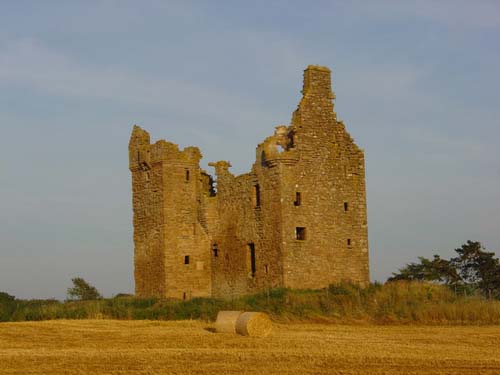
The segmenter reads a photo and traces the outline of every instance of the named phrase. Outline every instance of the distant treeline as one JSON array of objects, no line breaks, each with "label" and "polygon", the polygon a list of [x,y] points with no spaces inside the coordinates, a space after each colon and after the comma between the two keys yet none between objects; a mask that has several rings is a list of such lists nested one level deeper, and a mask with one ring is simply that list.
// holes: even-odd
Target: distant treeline
[{"label": "distant treeline", "polygon": [[277,322],[298,321],[347,323],[398,324],[475,324],[479,325],[500,324],[500,301],[486,298],[480,295],[468,295],[453,292],[449,287],[421,281],[394,281],[383,284],[374,283],[364,289],[352,284],[337,284],[321,290],[307,290],[273,289],[263,293],[226,300],[210,298],[197,298],[185,301],[171,299],[139,298],[124,295],[106,299],[61,302],[56,300],[19,300],[5,293],[0,293],[0,321],[31,321],[57,319],[138,319],[169,320],[200,319],[208,321],[214,320],[219,310],[267,311]]}]

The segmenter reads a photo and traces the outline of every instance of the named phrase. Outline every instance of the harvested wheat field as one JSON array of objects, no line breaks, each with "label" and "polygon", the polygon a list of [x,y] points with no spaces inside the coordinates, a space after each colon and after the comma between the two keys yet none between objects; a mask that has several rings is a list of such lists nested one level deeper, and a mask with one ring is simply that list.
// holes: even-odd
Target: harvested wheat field
[{"label": "harvested wheat field", "polygon": [[213,333],[211,325],[198,321],[184,321],[178,322],[91,320],[60,321],[0,323],[0,374],[52,374],[128,374],[315,374],[500,374],[500,327],[349,326],[345,325],[297,324],[276,326],[268,337],[262,338]]}]

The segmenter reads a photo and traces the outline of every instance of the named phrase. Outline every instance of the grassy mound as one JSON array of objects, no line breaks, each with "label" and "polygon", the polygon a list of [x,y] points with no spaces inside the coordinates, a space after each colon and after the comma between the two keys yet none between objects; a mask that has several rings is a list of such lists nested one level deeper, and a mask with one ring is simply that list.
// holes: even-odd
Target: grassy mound
[{"label": "grassy mound", "polygon": [[500,324],[500,300],[489,300],[476,296],[458,296],[444,286],[420,282],[409,282],[401,281],[382,284],[371,284],[367,289],[349,284],[337,284],[321,290],[306,290],[274,289],[254,295],[225,300],[210,298],[197,298],[187,301],[181,301],[173,299],[141,298],[126,296],[90,301],[61,302],[56,300],[19,300],[11,298],[0,298],[0,321],[24,321],[62,319],[94,319],[98,318],[133,320],[172,320],[199,319],[209,321],[214,320],[219,310],[234,310],[261,311],[269,313],[275,321],[303,321],[348,323],[397,324],[470,324],[483,325]]}]

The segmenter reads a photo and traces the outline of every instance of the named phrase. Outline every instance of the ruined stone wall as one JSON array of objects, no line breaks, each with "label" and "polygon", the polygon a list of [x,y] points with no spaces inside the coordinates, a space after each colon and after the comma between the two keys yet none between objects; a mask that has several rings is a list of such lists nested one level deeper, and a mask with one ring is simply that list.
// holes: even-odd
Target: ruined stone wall
[{"label": "ruined stone wall", "polygon": [[129,145],[129,165],[132,175],[134,243],[135,244],[134,261],[135,291],[138,296],[161,296],[165,294],[165,271],[163,213],[163,174],[162,165],[158,163],[152,164],[150,154],[150,138],[147,132],[138,127],[134,126]]},{"label": "ruined stone wall", "polygon": [[133,189],[136,293],[141,296],[152,295],[186,298],[201,296],[231,297],[275,287],[320,288],[339,281],[351,281],[362,284],[369,283],[366,201],[363,151],[357,147],[334,112],[330,73],[329,69],[310,65],[304,72],[303,96],[289,126],[278,126],[273,134],[256,148],[256,160],[250,173],[234,176],[229,170],[230,162],[221,161],[209,164],[215,168],[217,184],[215,192],[212,177],[198,167],[201,154],[195,146],[180,151],[176,145],[163,141],[150,145],[148,133],[135,126],[129,146]]},{"label": "ruined stone wall", "polygon": [[218,296],[229,296],[246,294],[251,280],[250,270],[247,263],[248,244],[255,241],[254,225],[255,221],[248,210],[251,206],[251,175],[234,176],[227,170],[228,166],[219,162],[216,167],[217,171],[217,208],[219,220],[219,225],[213,233],[213,242],[218,248],[218,257],[213,256],[213,295]]},{"label": "ruined stone wall", "polygon": [[[330,72],[327,68],[311,66],[304,73],[303,98],[294,114],[290,130],[293,135],[294,145],[300,155],[299,161],[295,165],[285,168],[283,177],[284,183],[284,217],[283,221],[286,245],[285,258],[285,285],[291,287],[319,288],[334,282],[348,280],[363,284],[369,282],[367,224],[364,167],[364,154],[354,143],[341,122],[337,121],[333,108]],[[297,240],[296,227],[305,228],[305,240]],[[301,196],[301,204],[297,206],[293,204],[297,191]]]},{"label": "ruined stone wall", "polygon": [[162,140],[146,147],[146,136],[149,144],[149,135],[139,127],[135,127],[132,139],[138,138],[134,133],[141,136],[144,144],[143,148],[148,151],[148,161],[135,163],[136,153],[138,141],[130,142],[130,160],[133,179],[135,266],[136,294],[142,296],[176,297],[185,299],[197,296],[211,296],[211,261],[209,252],[210,240],[207,230],[204,226],[199,207],[203,195],[208,194],[204,177],[199,167],[201,154],[197,148],[190,147],[180,151],[176,145]]},{"label": "ruined stone wall", "polygon": [[225,297],[253,293],[265,289],[283,285],[283,277],[280,254],[281,246],[280,207],[280,182],[275,171],[265,169],[255,166],[251,173],[235,177],[228,170],[229,165],[225,161],[212,164],[216,167],[217,179],[217,200],[218,226],[213,233],[213,243],[217,244],[218,250],[218,257],[213,256],[212,268],[213,272],[212,280],[213,290],[213,295],[217,297]]}]

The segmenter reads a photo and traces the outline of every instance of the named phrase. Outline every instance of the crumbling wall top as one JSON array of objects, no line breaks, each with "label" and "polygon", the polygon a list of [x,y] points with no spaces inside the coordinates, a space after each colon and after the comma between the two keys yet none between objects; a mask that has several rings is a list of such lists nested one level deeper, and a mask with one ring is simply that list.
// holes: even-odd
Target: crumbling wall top
[{"label": "crumbling wall top", "polygon": [[216,162],[212,162],[208,163],[208,165],[215,168],[215,172],[217,176],[220,176],[230,174],[229,169],[231,166],[230,162],[228,161],[218,161]]},{"label": "crumbling wall top", "polygon": [[190,146],[180,150],[177,144],[163,140],[159,140],[153,144],[150,144],[150,136],[148,132],[144,130],[138,125],[134,125],[132,131],[129,143],[130,169],[137,167],[141,163],[145,163],[147,164],[164,161],[174,161],[184,162],[192,164],[198,164],[202,157],[202,154],[197,147]]},{"label": "crumbling wall top", "polygon": [[150,143],[150,136],[148,132],[137,125],[134,125],[132,131],[131,136],[129,142],[129,148],[135,147],[141,145],[149,145]]}]

